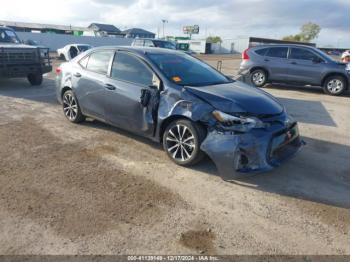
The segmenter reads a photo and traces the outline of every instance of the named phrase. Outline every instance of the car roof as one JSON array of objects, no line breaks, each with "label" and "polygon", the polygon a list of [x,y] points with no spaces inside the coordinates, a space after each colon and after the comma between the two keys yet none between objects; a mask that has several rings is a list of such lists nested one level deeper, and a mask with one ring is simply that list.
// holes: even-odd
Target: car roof
[{"label": "car roof", "polygon": [[150,47],[145,47],[127,46],[105,46],[101,47],[97,47],[90,50],[92,50],[97,51],[95,50],[111,49],[115,50],[124,51],[135,53],[140,55],[151,54],[183,54],[185,53],[177,50],[175,50],[162,48]]},{"label": "car roof", "polygon": [[252,47],[252,49],[268,48],[273,47],[301,47],[306,48],[317,49],[316,47],[308,45],[298,44],[268,44],[264,45],[261,45]]}]

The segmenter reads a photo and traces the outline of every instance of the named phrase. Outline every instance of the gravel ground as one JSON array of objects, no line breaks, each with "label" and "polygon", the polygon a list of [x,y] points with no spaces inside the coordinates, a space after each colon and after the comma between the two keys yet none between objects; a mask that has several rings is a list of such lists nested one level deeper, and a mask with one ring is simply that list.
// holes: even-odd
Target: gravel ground
[{"label": "gravel ground", "polygon": [[[55,101],[53,74],[48,74],[42,87],[30,87],[25,80],[0,80],[0,254],[237,254],[350,254],[350,133],[350,97],[328,97],[316,88],[269,86],[265,90],[278,97],[288,110],[300,123],[300,128],[307,145],[298,156],[272,172],[255,176],[235,183],[228,183],[221,180],[212,162],[208,159],[196,167],[189,169],[176,166],[166,156],[159,145],[116,128],[91,120],[77,126],[65,120],[61,108]],[[226,56],[204,56],[205,60],[216,66],[217,60],[223,60],[223,72],[232,75],[236,73],[239,60]]]}]

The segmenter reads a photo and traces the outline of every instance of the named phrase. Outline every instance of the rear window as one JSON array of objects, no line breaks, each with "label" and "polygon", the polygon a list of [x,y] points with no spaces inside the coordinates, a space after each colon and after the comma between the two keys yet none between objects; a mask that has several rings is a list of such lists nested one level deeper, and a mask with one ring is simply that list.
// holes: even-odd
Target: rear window
[{"label": "rear window", "polygon": [[286,47],[272,47],[271,49],[270,47],[266,54],[266,56],[276,58],[287,58],[288,50],[288,48]]},{"label": "rear window", "polygon": [[264,49],[259,49],[255,51],[255,53],[261,56],[265,56],[267,52],[269,49],[267,48],[262,48]]}]

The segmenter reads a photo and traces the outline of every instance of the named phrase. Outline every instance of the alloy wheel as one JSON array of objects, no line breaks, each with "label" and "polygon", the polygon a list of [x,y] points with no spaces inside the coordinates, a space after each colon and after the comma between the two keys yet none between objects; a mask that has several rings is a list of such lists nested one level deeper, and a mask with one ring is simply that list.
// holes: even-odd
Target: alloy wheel
[{"label": "alloy wheel", "polygon": [[72,94],[68,93],[64,95],[63,100],[63,110],[66,116],[70,121],[74,121],[76,118],[78,114],[78,106],[76,100]]},{"label": "alloy wheel", "polygon": [[191,130],[186,126],[181,124],[177,124],[170,129],[167,135],[166,140],[166,147],[170,156],[177,161],[184,162],[188,160],[192,157],[194,152],[196,148],[195,142],[195,138]]},{"label": "alloy wheel", "polygon": [[254,84],[259,85],[263,84],[265,81],[265,75],[261,72],[257,72],[253,74],[252,79],[254,83]]},{"label": "alloy wheel", "polygon": [[333,79],[329,81],[327,85],[327,89],[328,89],[330,93],[335,94],[339,93],[342,89],[343,90],[344,85],[342,81],[338,79]]}]

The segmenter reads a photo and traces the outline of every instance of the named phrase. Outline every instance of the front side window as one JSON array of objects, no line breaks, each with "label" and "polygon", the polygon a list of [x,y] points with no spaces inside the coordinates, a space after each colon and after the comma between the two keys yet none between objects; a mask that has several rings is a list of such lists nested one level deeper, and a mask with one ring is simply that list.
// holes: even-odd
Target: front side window
[{"label": "front side window", "polygon": [[270,47],[266,54],[266,56],[276,58],[287,58],[288,50],[288,48],[286,47],[272,47],[271,49]]},{"label": "front side window", "polygon": [[115,79],[125,81],[142,85],[147,86],[152,85],[153,73],[141,60],[134,56],[123,52],[118,52],[115,57],[112,68],[111,77]]},{"label": "front side window", "polygon": [[99,51],[91,54],[88,62],[86,68],[91,71],[102,74],[107,74],[110,60],[113,54],[113,52],[111,51]]},{"label": "front side window", "polygon": [[84,52],[92,48],[90,47],[92,46],[83,45],[79,45],[78,48],[80,52]]},{"label": "front side window", "polygon": [[145,46],[148,47],[154,47],[154,45],[152,41],[150,40],[146,40],[145,42]]},{"label": "front side window", "polygon": [[201,86],[212,85],[225,84],[233,81],[227,78],[219,72],[205,63],[189,55],[183,54],[146,54],[156,65],[163,73],[168,79],[176,84],[186,86]]},{"label": "front side window", "polygon": [[10,30],[6,30],[0,29],[0,42],[11,43],[20,43],[20,41],[18,37],[17,36],[14,31]]},{"label": "front side window", "polygon": [[289,57],[291,59],[305,60],[312,61],[319,59],[318,56],[311,52],[307,50],[300,48],[293,48],[291,49],[291,53]]}]

